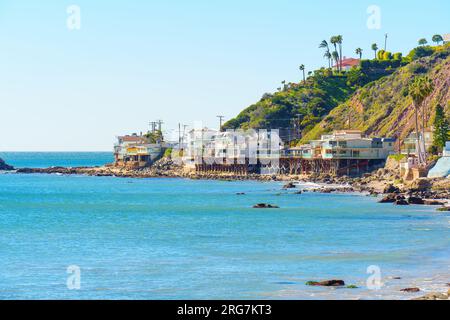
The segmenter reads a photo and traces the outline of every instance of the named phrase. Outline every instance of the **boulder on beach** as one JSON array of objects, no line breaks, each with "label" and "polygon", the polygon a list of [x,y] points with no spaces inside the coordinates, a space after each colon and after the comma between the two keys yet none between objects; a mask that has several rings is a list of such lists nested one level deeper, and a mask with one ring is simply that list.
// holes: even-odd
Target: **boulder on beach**
[{"label": "boulder on beach", "polygon": [[314,286],[333,287],[338,287],[345,286],[345,282],[342,280],[326,280],[324,281],[319,282],[313,281],[309,281],[305,284],[307,285],[310,286]]},{"label": "boulder on beach", "polygon": [[0,170],[3,171],[9,171],[14,170],[14,167],[10,166],[11,165],[6,164],[4,160],[0,158]]},{"label": "boulder on beach", "polygon": [[437,211],[442,212],[450,212],[450,207],[440,207],[442,208],[438,208]]},{"label": "boulder on beach", "polygon": [[418,288],[407,288],[400,290],[400,291],[408,293],[416,293],[422,291]]},{"label": "boulder on beach", "polygon": [[398,195],[394,194],[389,194],[384,197],[384,198],[379,201],[379,203],[395,203],[396,201],[396,196]]},{"label": "boulder on beach", "polygon": [[445,204],[445,202],[444,201],[434,200],[425,200],[425,205],[434,206],[441,206]]},{"label": "boulder on beach", "polygon": [[292,182],[290,182],[286,184],[283,186],[283,189],[295,189],[296,187],[296,185]]},{"label": "boulder on beach", "polygon": [[280,207],[273,205],[269,204],[265,204],[261,203],[263,204],[258,204],[254,206],[253,207],[253,208],[258,209],[277,209]]},{"label": "boulder on beach", "polygon": [[405,200],[403,199],[399,199],[397,200],[396,200],[394,204],[397,205],[402,206],[406,206],[410,204]]},{"label": "boulder on beach", "polygon": [[425,203],[425,202],[422,198],[416,197],[414,197],[412,196],[408,198],[408,202],[409,204],[418,205],[424,205]]},{"label": "boulder on beach", "polygon": [[398,193],[400,192],[399,188],[396,187],[391,184],[390,184],[384,189],[383,193],[386,194]]}]

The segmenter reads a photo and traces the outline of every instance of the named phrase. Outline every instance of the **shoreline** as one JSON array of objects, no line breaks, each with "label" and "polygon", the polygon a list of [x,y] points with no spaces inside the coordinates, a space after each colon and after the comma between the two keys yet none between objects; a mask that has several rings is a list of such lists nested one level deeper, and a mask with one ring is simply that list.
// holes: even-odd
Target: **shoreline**
[{"label": "shoreline", "polygon": [[[278,174],[268,175],[253,174],[241,175],[226,173],[200,173],[187,170],[169,163],[142,169],[128,169],[110,166],[92,167],[60,167],[38,168],[21,168],[8,172],[22,174],[48,174],[79,175],[103,177],[134,178],[138,179],[155,178],[179,178],[195,180],[246,181],[273,182],[286,182],[285,189],[290,189],[299,183],[314,183],[321,186],[311,191],[323,193],[357,193],[375,196],[387,195],[391,197],[387,202],[405,205],[395,199],[405,200],[409,198],[428,200],[441,200],[450,206],[450,179],[443,178],[437,179],[429,179],[425,178],[409,183],[398,183],[399,177],[389,169],[383,169],[358,177],[351,177],[345,176],[335,177],[327,174],[321,175],[282,175]],[[425,204],[418,201],[414,201],[408,204]]]}]

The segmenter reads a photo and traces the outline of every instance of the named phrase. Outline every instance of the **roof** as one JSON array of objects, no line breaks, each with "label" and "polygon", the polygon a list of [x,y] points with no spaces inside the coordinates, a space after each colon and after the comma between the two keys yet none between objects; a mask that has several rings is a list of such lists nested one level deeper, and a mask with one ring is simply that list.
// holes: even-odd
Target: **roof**
[{"label": "roof", "polygon": [[145,140],[145,138],[141,136],[131,135],[128,135],[124,136],[120,136],[119,139],[120,139],[124,142],[140,142]]},{"label": "roof", "polygon": [[[342,61],[342,66],[345,67],[349,67],[358,66],[360,62],[360,60],[359,59],[351,58],[347,58],[343,57],[345,58]],[[332,67],[337,67],[337,65],[336,65]]]}]

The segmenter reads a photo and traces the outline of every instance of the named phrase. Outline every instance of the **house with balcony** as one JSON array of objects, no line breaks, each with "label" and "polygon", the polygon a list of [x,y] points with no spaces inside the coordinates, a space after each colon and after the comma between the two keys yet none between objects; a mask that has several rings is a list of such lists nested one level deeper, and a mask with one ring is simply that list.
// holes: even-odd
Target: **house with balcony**
[{"label": "house with balcony", "polygon": [[133,169],[143,168],[149,166],[163,154],[164,150],[164,146],[162,142],[150,143],[148,137],[142,134],[138,135],[134,133],[134,134],[117,137],[117,142],[114,147],[114,157],[115,159],[114,166],[119,167],[123,167]]}]

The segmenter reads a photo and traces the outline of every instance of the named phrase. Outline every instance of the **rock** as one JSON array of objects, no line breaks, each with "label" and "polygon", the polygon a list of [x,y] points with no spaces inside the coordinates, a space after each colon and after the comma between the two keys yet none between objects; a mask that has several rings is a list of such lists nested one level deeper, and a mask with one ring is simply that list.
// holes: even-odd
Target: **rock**
[{"label": "rock", "polygon": [[438,293],[429,293],[424,296],[413,300],[447,300],[449,299],[449,295],[448,294]]},{"label": "rock", "polygon": [[306,284],[306,285],[311,286],[317,286],[330,287],[334,287],[345,286],[345,282],[342,280],[327,280],[325,281],[318,282],[314,281],[308,281]]},{"label": "rock", "polygon": [[283,186],[283,189],[295,189],[296,187],[296,185],[292,182],[291,182],[287,183],[287,184]]},{"label": "rock", "polygon": [[416,293],[422,291],[418,288],[407,288],[400,290],[400,291],[408,293]]},{"label": "rock", "polygon": [[397,201],[393,204],[401,206],[406,206],[410,204],[405,200],[401,199],[399,200],[395,200]]},{"label": "rock", "polygon": [[242,192],[240,193],[236,193],[236,195],[241,195],[239,196],[243,195],[247,195],[246,194]]},{"label": "rock", "polygon": [[400,192],[399,188],[396,187],[391,184],[387,186],[386,187],[383,192],[385,194],[399,193]]},{"label": "rock", "polygon": [[303,192],[302,191],[298,191],[298,192],[293,193],[299,195],[303,194]]},{"label": "rock", "polygon": [[446,203],[442,201],[430,200],[426,200],[425,203],[425,205],[434,206],[444,205]]},{"label": "rock", "polygon": [[418,197],[415,197],[411,196],[410,198],[409,196],[408,203],[411,204],[417,205],[421,205],[425,204],[425,201],[422,199]]},{"label": "rock", "polygon": [[4,160],[0,158],[0,171],[9,171],[14,170],[14,167],[11,166],[6,164]]},{"label": "rock", "polygon": [[396,201],[396,195],[394,194],[390,194],[386,196],[381,200],[380,199],[379,203],[395,203]]},{"label": "rock", "polygon": [[426,191],[430,189],[432,185],[432,184],[430,180],[425,178],[421,178],[414,181],[409,185],[409,189],[415,191]]},{"label": "rock", "polygon": [[268,204],[258,204],[254,206],[253,207],[253,208],[258,209],[277,209],[280,207]]},{"label": "rock", "polygon": [[450,207],[440,207],[442,208],[438,208],[437,211],[442,212],[450,212]]}]

